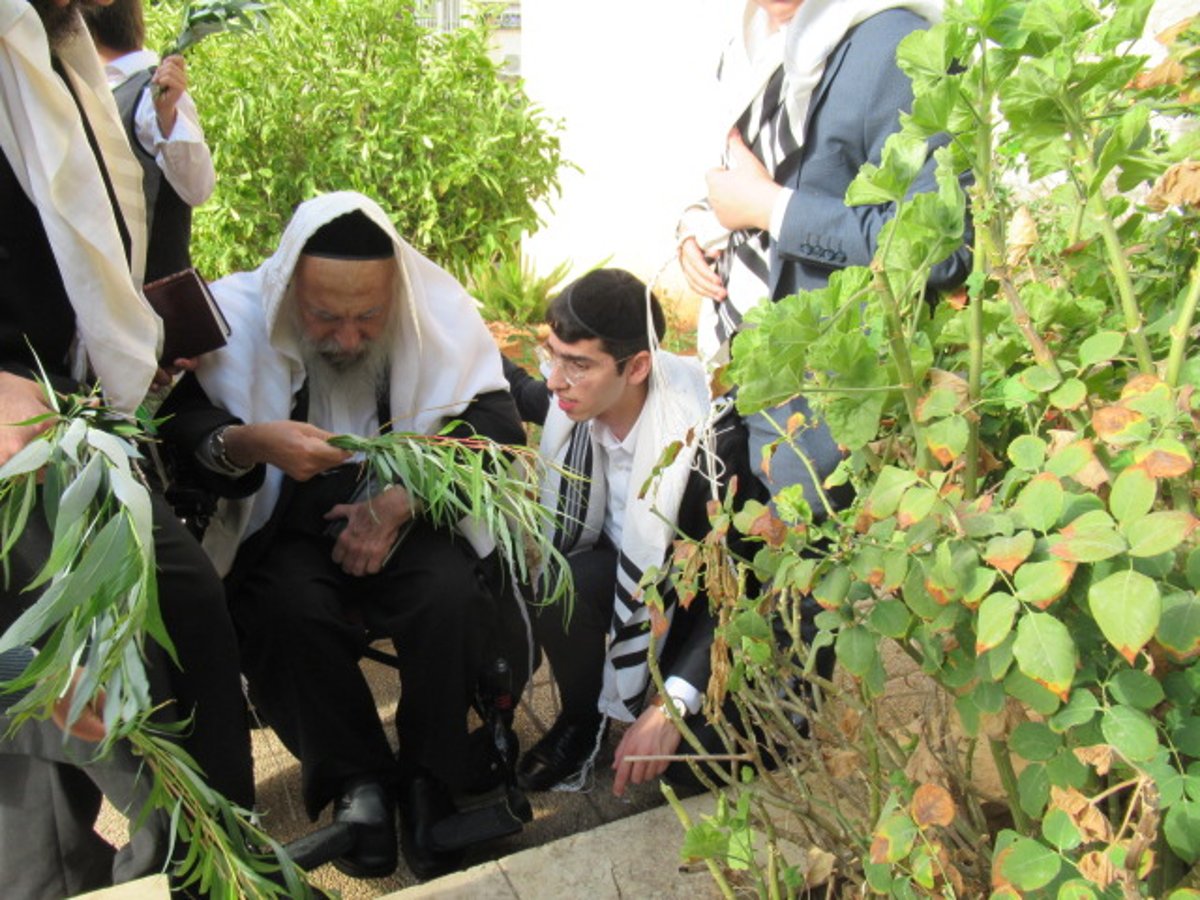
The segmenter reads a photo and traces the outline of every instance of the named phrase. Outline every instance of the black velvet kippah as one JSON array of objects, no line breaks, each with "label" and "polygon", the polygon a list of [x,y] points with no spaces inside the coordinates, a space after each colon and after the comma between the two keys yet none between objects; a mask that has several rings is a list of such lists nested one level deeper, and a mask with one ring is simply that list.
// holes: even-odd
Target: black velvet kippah
[{"label": "black velvet kippah", "polygon": [[386,232],[359,209],[333,219],[315,231],[305,244],[301,252],[305,255],[337,259],[358,260],[387,259],[395,255],[393,242]]}]

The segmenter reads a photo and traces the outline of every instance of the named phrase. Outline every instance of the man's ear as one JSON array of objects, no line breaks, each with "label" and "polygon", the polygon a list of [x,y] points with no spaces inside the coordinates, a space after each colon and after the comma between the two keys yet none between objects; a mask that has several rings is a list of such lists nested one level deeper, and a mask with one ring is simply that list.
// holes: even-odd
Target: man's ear
[{"label": "man's ear", "polygon": [[645,382],[649,377],[652,365],[650,350],[643,350],[634,355],[627,360],[625,371],[628,377],[628,382],[635,385]]}]

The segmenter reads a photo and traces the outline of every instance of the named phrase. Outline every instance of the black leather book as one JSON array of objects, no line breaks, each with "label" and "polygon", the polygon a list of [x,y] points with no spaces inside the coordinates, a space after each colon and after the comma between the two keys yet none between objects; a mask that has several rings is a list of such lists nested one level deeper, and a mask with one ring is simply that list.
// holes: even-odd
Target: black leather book
[{"label": "black leather book", "polygon": [[230,333],[230,328],[214,299],[206,283],[193,267],[144,285],[146,299],[164,322],[164,340],[160,363],[166,365],[180,358],[193,358],[223,346]]}]

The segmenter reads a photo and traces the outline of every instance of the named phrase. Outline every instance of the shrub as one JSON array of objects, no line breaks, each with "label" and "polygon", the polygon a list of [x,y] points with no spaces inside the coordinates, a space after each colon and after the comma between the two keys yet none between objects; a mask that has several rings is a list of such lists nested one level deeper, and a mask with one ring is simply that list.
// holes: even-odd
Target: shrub
[{"label": "shrub", "polygon": [[[804,392],[849,455],[825,486],[853,481],[858,500],[817,526],[804,499],[781,493],[778,518],[761,506],[715,516],[715,526],[757,535],[762,549],[739,569],[771,586],[748,598],[727,570],[709,568],[708,591],[722,599],[719,640],[732,662],[709,688],[717,701],[727,693],[766,739],[752,742],[726,729],[731,751],[755,766],[722,781],[718,814],[690,829],[685,852],[731,871],[746,870],[764,896],[793,895],[831,873],[856,896],[1063,897],[1195,896],[1200,882],[1200,575],[1195,457],[1200,420],[1196,312],[1200,294],[1196,130],[1174,140],[1158,126],[1193,119],[1200,72],[1200,28],[1176,36],[1173,66],[1151,74],[1125,48],[1145,24],[1148,0],[964,0],[948,3],[945,23],[907,38],[899,54],[917,97],[879,167],[866,166],[848,192],[849,202],[899,201],[872,267],[837,273],[827,287],[760,308],[735,342],[733,371],[743,412]],[[964,296],[931,309],[923,297],[928,270],[959,240],[965,205],[955,174],[974,169],[975,270]],[[940,692],[924,719],[898,721],[884,700],[888,646],[911,661]],[[939,193],[903,199],[926,139],[941,131],[955,138],[939,155]],[[834,682],[819,678],[801,641],[804,605],[816,606],[814,647],[833,647],[841,674]],[[971,775],[985,757],[999,774],[1000,806],[989,806]],[[679,553],[680,579],[693,582],[706,546]],[[1019,200],[1008,184],[1048,178],[1034,199]],[[783,841],[821,848],[800,859]],[[1158,180],[1145,203],[1129,192]],[[804,422],[780,423],[783,442]]]},{"label": "shrub", "polygon": [[[190,80],[219,175],[215,195],[196,212],[192,255],[209,278],[258,265],[274,248],[296,204],[320,192],[352,188],[375,198],[393,217],[401,233],[420,250],[460,276],[479,260],[497,257],[539,223],[534,205],[557,189],[561,157],[555,128],[524,95],[519,85],[502,80],[489,52],[489,26],[483,16],[458,31],[437,34],[416,24],[411,4],[397,0],[300,0],[273,4],[268,32],[210,39],[189,52]],[[182,1],[166,0],[148,10],[149,46],[167,47],[178,27]]]}]

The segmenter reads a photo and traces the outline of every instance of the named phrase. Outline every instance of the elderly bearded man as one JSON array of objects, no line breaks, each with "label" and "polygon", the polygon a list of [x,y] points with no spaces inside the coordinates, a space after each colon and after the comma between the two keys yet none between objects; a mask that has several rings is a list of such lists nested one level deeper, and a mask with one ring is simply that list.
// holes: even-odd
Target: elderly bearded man
[{"label": "elderly bearded man", "polygon": [[[318,197],[299,206],[275,254],[257,270],[217,281],[213,290],[232,326],[231,344],[206,358],[196,377],[211,401],[248,424],[226,424],[218,417],[196,425],[182,415],[176,424],[212,478],[266,479],[249,500],[223,503],[204,541],[220,571],[229,571],[226,583],[253,700],[302,765],[305,806],[312,818],[332,800],[336,819],[356,824],[357,844],[337,865],[356,877],[381,877],[397,865],[392,792],[399,782],[405,856],[416,875],[428,878],[456,862],[433,849],[428,831],[437,820],[452,812],[450,793],[467,787],[472,775],[468,749],[467,716],[495,606],[471,546],[459,534],[431,527],[401,486],[366,500],[354,497],[363,467],[326,441],[334,434],[372,435],[382,430],[433,433],[452,419],[464,423],[462,430],[512,444],[525,439],[502,372],[500,356],[472,301],[456,281],[401,240],[381,208],[362,195],[346,192]],[[391,639],[398,652],[403,696],[398,707],[399,767],[358,664],[364,644],[364,626]]]},{"label": "elderly bearded man", "polygon": [[[100,65],[79,14],[80,3],[63,0],[0,0],[0,465],[36,436],[38,428],[11,425],[49,412],[33,374],[40,364],[58,391],[78,391],[82,381],[98,381],[111,408],[131,413],[155,377],[160,324],[138,290],[147,241],[139,168],[130,151]],[[166,823],[153,816],[135,829],[130,844],[118,854],[91,829],[103,794],[135,820],[148,787],[137,780],[140,764],[121,743],[105,761],[91,762],[94,741],[105,733],[102,718],[89,712],[80,719],[69,741],[49,722],[29,723],[0,743],[0,880],[6,897],[59,898],[162,869],[168,848]],[[235,642],[220,583],[203,552],[158,496],[153,499],[160,610],[177,653],[178,667],[152,642],[146,642],[153,698],[168,714],[192,720],[179,742],[197,762],[211,786],[245,809],[253,806],[254,786]],[[50,538],[40,509],[28,518],[27,532],[10,553],[11,576],[0,598],[0,627],[7,627],[37,596],[20,590],[41,567]]]}]

